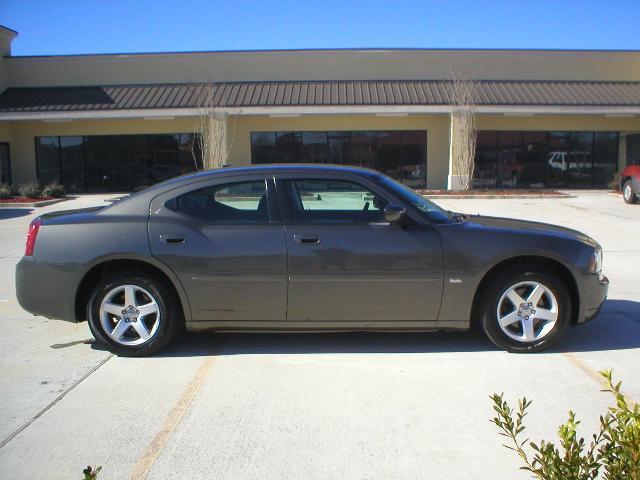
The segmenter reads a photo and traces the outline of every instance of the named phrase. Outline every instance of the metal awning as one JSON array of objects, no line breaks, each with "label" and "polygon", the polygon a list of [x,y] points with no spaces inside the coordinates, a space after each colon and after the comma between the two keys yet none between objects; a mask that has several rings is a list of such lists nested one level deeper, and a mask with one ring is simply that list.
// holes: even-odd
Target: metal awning
[{"label": "metal awning", "polygon": [[[222,82],[210,84],[213,101],[216,106],[233,113],[301,113],[380,112],[435,113],[448,111],[451,103],[447,80],[367,81],[281,81],[259,82]],[[0,119],[47,118],[57,113],[69,118],[131,117],[169,115],[193,115],[202,102],[207,90],[202,84],[162,84],[158,85],[130,85],[27,88],[9,88],[0,95]],[[475,102],[479,113],[503,112],[594,113],[640,113],[640,82],[546,81],[476,81],[475,86]]]}]

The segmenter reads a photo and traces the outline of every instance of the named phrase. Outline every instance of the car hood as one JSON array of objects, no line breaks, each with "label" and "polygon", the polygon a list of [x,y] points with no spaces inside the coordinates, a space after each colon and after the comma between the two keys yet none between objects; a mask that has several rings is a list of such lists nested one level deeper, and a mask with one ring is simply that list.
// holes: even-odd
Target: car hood
[{"label": "car hood", "polygon": [[498,230],[504,230],[518,232],[528,232],[536,234],[574,239],[578,241],[592,245],[595,247],[599,247],[598,243],[588,236],[581,232],[560,226],[544,223],[508,218],[474,215],[468,215],[464,218],[468,224],[480,228],[488,228]]}]

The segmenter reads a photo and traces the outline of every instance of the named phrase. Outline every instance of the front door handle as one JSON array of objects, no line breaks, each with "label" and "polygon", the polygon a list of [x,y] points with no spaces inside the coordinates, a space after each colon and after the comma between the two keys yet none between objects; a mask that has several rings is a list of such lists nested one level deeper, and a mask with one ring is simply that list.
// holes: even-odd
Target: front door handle
[{"label": "front door handle", "polygon": [[186,236],[181,234],[161,234],[160,237],[160,241],[167,244],[172,245],[178,245],[186,243]]},{"label": "front door handle", "polygon": [[320,242],[320,238],[318,235],[308,234],[294,234],[293,237],[295,243],[300,244],[319,244]]}]

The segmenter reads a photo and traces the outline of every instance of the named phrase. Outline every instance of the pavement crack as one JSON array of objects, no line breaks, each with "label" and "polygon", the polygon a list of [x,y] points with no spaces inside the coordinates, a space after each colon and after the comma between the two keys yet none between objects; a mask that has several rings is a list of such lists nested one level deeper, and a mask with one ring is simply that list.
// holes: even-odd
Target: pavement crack
[{"label": "pavement crack", "polygon": [[88,372],[66,389],[52,401],[41,410],[33,416],[26,422],[12,433],[0,442],[0,449],[4,447],[8,443],[19,434],[31,425],[34,421],[38,419],[78,386],[92,374],[96,371],[110,359],[115,355],[110,354],[109,355],[88,371]]}]

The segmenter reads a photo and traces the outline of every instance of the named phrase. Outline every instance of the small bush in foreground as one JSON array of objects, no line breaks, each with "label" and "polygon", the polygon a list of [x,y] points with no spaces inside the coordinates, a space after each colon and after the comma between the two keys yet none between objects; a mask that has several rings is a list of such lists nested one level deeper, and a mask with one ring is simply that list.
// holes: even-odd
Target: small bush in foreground
[{"label": "small bush in foreground", "polygon": [[82,480],[92,480],[97,479],[97,474],[101,471],[102,467],[103,466],[99,466],[95,468],[91,466],[87,466],[83,471],[84,476]]},{"label": "small bush in foreground", "polygon": [[44,187],[43,188],[41,193],[43,197],[61,198],[65,195],[65,191],[64,186],[60,185],[56,183],[52,183]]},{"label": "small bush in foreground", "polygon": [[40,187],[37,183],[33,182],[22,184],[18,186],[18,192],[20,196],[28,198],[37,198],[41,196],[41,191]]},{"label": "small bush in foreground", "polygon": [[497,414],[492,421],[501,430],[500,435],[510,439],[510,445],[503,445],[509,449],[515,451],[520,457],[524,465],[521,469],[528,471],[541,480],[589,480],[599,478],[607,480],[640,480],[640,408],[638,404],[631,406],[620,390],[621,382],[614,384],[611,370],[600,372],[606,382],[605,392],[610,392],[615,398],[615,403],[604,416],[600,416],[600,428],[587,446],[584,438],[577,438],[576,429],[579,424],[573,412],[569,410],[569,418],[558,430],[559,448],[552,442],[543,440],[538,444],[522,438],[525,427],[523,421],[532,402],[523,397],[519,402],[518,410],[512,409],[504,399],[502,394],[494,394],[491,398],[494,404],[493,408]]},{"label": "small bush in foreground", "polygon": [[10,185],[3,183],[1,184],[0,185],[0,199],[6,199],[11,197],[12,195],[12,190],[10,186]]}]

